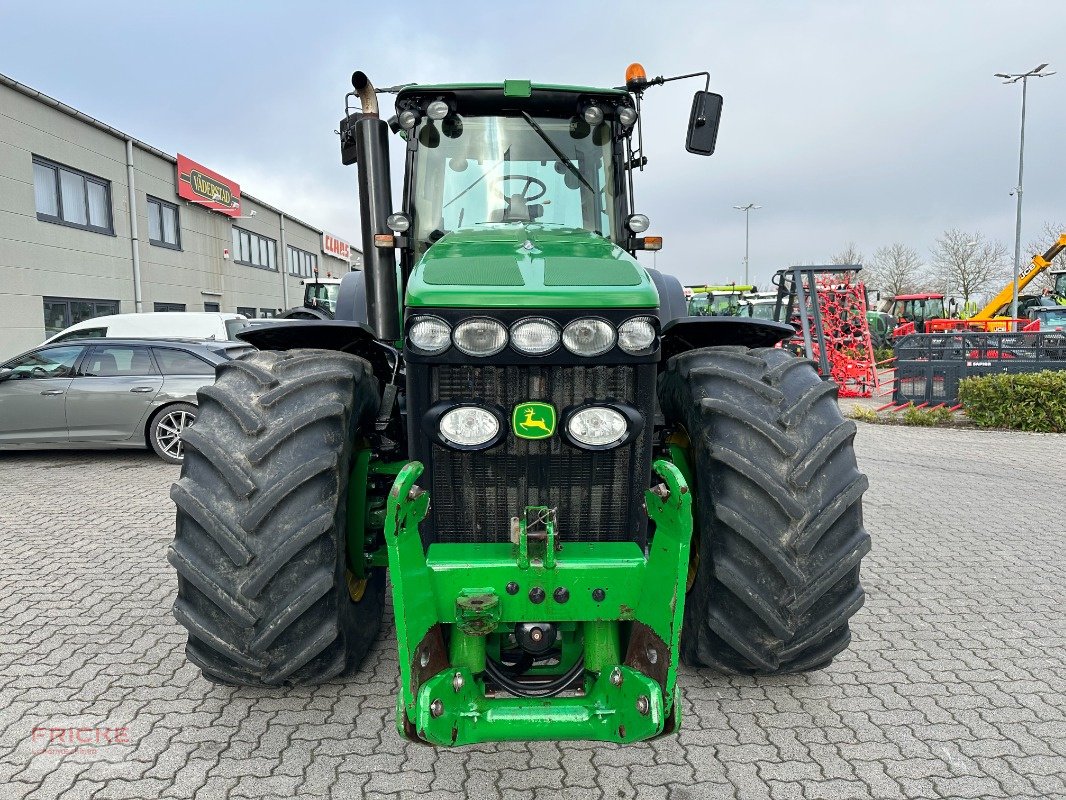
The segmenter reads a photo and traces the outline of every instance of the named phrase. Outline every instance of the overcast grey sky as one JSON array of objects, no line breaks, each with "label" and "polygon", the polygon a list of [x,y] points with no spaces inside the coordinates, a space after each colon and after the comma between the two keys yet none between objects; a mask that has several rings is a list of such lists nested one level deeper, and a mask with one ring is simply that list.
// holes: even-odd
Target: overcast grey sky
[{"label": "overcast grey sky", "polygon": [[[0,2],[0,71],[171,153],[179,151],[237,181],[250,193],[358,243],[354,168],[342,168],[335,134],[352,69],[364,69],[377,84],[526,78],[541,82],[619,85],[628,62],[640,60],[651,75],[711,70],[713,89],[726,97],[717,153],[709,159],[686,154],[682,140],[695,81],[649,90],[643,112],[649,166],[637,181],[637,204],[666,242],[656,264],[690,282],[741,279],[744,241],[743,215],[731,207],[754,200],[765,207],[752,215],[751,272],[761,284],[780,265],[824,260],[850,239],[868,256],[880,245],[902,240],[926,255],[937,234],[949,226],[980,231],[1013,247],[1014,199],[1007,194],[1016,183],[1020,86],[1002,86],[992,73],[1024,71],[1046,60],[1066,72],[1064,0],[1021,2],[764,2],[462,3],[84,3]],[[1024,242],[1037,236],[1044,221],[1066,220],[1066,73],[1030,82],[1027,133]]]}]

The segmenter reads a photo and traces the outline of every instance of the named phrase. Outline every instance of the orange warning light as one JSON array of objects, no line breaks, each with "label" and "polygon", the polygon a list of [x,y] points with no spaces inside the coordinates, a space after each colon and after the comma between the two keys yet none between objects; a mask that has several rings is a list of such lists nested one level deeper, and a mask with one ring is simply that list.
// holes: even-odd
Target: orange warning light
[{"label": "orange warning light", "polygon": [[627,89],[632,90],[642,88],[647,82],[647,77],[644,67],[639,63],[634,62],[627,67],[626,74],[626,83]]}]

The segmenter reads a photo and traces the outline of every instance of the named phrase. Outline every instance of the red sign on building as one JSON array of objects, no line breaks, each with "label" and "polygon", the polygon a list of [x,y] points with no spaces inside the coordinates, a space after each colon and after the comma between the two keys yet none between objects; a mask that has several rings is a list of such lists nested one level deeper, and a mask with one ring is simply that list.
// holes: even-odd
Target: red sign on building
[{"label": "red sign on building", "polygon": [[346,241],[327,233],[322,233],[322,251],[327,254],[332,255],[347,262],[350,260],[350,244]]},{"label": "red sign on building", "polygon": [[177,158],[177,184],[179,196],[204,207],[232,217],[240,216],[240,188],[238,184],[178,153]]}]

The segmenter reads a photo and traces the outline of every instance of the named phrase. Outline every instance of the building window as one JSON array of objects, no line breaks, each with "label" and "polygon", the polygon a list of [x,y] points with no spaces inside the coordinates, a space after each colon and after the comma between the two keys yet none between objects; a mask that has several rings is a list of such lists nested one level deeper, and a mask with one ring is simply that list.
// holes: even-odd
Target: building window
[{"label": "building window", "polygon": [[46,337],[51,337],[73,324],[97,317],[119,313],[119,300],[99,300],[45,297],[43,301]]},{"label": "building window", "polygon": [[290,246],[287,246],[287,253],[288,271],[290,275],[301,277],[312,277],[317,270],[317,256],[309,252]]},{"label": "building window", "polygon": [[180,230],[178,205],[148,196],[149,241],[151,245],[180,250]]},{"label": "building window", "polygon": [[271,308],[259,308],[259,318],[274,318],[279,310]]},{"label": "building window", "polygon": [[178,303],[154,302],[154,312],[186,312],[186,305]]},{"label": "building window", "polygon": [[42,221],[55,223],[113,235],[110,182],[99,177],[34,156],[33,160],[34,184],[37,218]]},{"label": "building window", "polygon": [[276,260],[276,241],[235,226],[232,229],[232,250],[235,262],[244,265],[273,270],[277,269]]},{"label": "building window", "polygon": [[217,302],[204,302],[203,306],[205,312],[220,312],[220,304]]},{"label": "building window", "polygon": [[240,314],[249,319],[254,319],[258,316],[255,307],[237,307],[236,310],[238,314]]}]

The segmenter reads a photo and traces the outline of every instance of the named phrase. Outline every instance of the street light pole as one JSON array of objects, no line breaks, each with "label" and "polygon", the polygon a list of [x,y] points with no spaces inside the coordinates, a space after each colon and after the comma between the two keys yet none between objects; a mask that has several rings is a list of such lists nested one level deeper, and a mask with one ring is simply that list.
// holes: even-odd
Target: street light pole
[{"label": "street light pole", "polygon": [[750,234],[749,219],[751,210],[756,210],[763,207],[754,203],[750,203],[743,206],[735,206],[732,208],[745,212],[745,246],[744,269],[744,285],[749,285],[749,252]]},{"label": "street light pole", "polygon": [[1049,64],[1045,63],[1025,73],[1015,74],[996,73],[995,77],[1004,78],[1003,84],[1011,84],[1022,81],[1022,94],[1018,182],[1014,192],[1017,198],[1016,211],[1016,225],[1011,312],[1012,319],[1018,319],[1018,292],[1020,276],[1023,188],[1024,156],[1024,138],[1027,92],[1027,82],[1030,77],[1045,77],[1055,74],[1055,72],[1042,72]]}]

